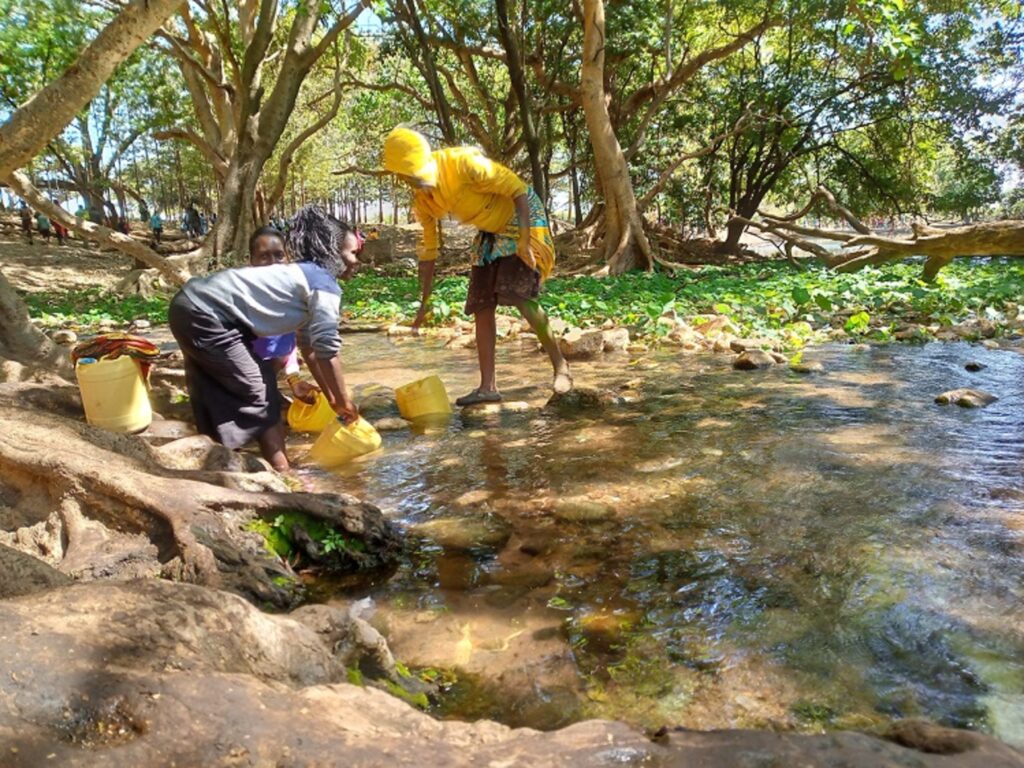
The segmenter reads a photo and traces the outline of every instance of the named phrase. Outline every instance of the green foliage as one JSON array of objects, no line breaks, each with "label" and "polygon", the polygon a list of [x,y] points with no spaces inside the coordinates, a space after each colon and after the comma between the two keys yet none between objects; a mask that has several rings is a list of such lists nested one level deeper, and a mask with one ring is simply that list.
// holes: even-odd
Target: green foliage
[{"label": "green foliage", "polygon": [[[675,326],[661,316],[672,312],[685,317],[710,314],[726,314],[744,335],[780,338],[793,348],[824,337],[822,332],[833,326],[833,318],[841,318],[837,325],[856,335],[879,334],[901,322],[947,325],[1001,310],[1024,294],[1024,264],[1014,260],[982,259],[957,261],[945,268],[934,285],[920,281],[920,264],[904,263],[842,275],[821,267],[800,271],[781,261],[733,267],[707,267],[679,274],[630,274],[613,278],[574,277],[550,279],[540,300],[548,314],[577,326],[599,326],[607,320],[630,327],[634,337],[661,338]],[[346,310],[354,320],[387,322],[412,320],[418,306],[416,279],[360,276],[346,286]],[[466,279],[447,278],[439,282],[440,301],[460,312],[465,297]]]},{"label": "green foliage", "polygon": [[246,530],[258,533],[264,538],[266,548],[271,553],[284,558],[291,557],[295,552],[293,528],[298,524],[316,542],[320,544],[322,550],[325,555],[340,555],[365,552],[365,544],[357,539],[353,539],[322,521],[300,512],[285,512],[271,521],[260,519],[253,521],[245,526]]},{"label": "green foliage", "polygon": [[830,707],[822,704],[805,700],[799,700],[789,707],[793,714],[802,722],[809,725],[813,725],[823,728],[831,724],[835,719],[837,715],[836,711]]},{"label": "green foliage", "polygon": [[154,323],[167,321],[168,297],[143,298],[137,295],[121,296],[105,292],[100,287],[68,291],[59,295],[36,293],[23,294],[22,298],[28,306],[30,316],[44,327],[72,327],[90,329],[103,323],[126,324],[136,319],[145,319]]},{"label": "green foliage", "polygon": [[948,151],[940,154],[935,173],[933,197],[931,207],[937,212],[956,215],[962,220],[969,220],[971,216],[1000,199],[1000,178],[992,159],[976,152],[965,149],[959,152]]},{"label": "green foliage", "polygon": [[[667,334],[675,324],[662,316],[667,313],[685,317],[713,314],[726,314],[744,335],[776,337],[795,348],[824,337],[822,332],[833,325],[833,318],[843,318],[837,325],[856,335],[877,334],[900,322],[947,325],[998,313],[1024,295],[1024,264],[1014,260],[958,260],[946,267],[933,285],[921,281],[919,264],[904,263],[842,275],[820,267],[800,271],[781,261],[732,267],[706,267],[677,275],[636,273],[612,278],[573,277],[551,279],[539,300],[550,316],[579,327],[598,326],[608,320],[630,328],[634,338],[657,339]],[[104,320],[123,324],[142,316],[155,323],[166,321],[167,298],[112,297],[94,289],[60,294],[30,294],[24,297],[35,320],[45,327],[94,327]],[[418,309],[418,289],[416,279],[361,275],[345,285],[344,314],[353,322],[410,322]],[[461,316],[467,285],[466,278],[450,277],[437,281],[430,324],[441,325]],[[327,538],[324,544],[332,554],[358,544]]]}]

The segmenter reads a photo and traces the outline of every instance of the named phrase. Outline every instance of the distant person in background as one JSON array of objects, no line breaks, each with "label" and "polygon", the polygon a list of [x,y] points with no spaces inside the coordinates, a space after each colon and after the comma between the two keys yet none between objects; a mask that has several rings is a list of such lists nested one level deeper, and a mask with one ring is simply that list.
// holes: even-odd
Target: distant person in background
[{"label": "distant person in background", "polygon": [[199,212],[195,208],[194,203],[190,203],[185,211],[184,218],[184,223],[183,227],[187,235],[194,238],[198,238],[201,234],[201,224]]},{"label": "distant person in background", "polygon": [[19,211],[21,229],[28,239],[29,244],[33,243],[32,215],[30,209],[23,203]]},{"label": "distant person in background", "polygon": [[52,233],[51,223],[49,218],[40,210],[36,215],[36,223],[38,231],[48,243]]},{"label": "distant person in background", "polygon": [[206,234],[207,230],[207,220],[205,214],[199,214],[199,233],[201,236]]},{"label": "distant person in background", "polygon": [[58,241],[58,245],[63,246],[69,235],[67,228],[63,226],[59,221],[53,221],[53,229]]},{"label": "distant person in background", "polygon": [[154,244],[160,244],[163,231],[163,223],[161,215],[158,211],[155,211],[150,218],[150,225],[154,240]]}]

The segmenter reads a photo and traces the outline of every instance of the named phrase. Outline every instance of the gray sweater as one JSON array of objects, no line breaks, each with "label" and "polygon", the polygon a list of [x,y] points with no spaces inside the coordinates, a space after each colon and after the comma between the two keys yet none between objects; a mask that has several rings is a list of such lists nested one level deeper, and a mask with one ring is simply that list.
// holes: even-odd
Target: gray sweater
[{"label": "gray sweater", "polygon": [[199,309],[216,315],[228,325],[247,329],[255,336],[274,336],[297,331],[299,347],[312,347],[318,359],[331,359],[339,353],[341,343],[338,331],[341,293],[336,279],[320,266],[308,262],[254,267],[232,268],[188,281],[181,292]]}]

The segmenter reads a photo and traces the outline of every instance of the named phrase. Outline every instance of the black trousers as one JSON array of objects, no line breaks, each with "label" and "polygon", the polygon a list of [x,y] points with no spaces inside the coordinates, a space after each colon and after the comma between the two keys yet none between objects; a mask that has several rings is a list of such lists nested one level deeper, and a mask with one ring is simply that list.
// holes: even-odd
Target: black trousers
[{"label": "black trousers", "polygon": [[169,326],[184,356],[187,385],[197,430],[230,448],[235,449],[258,437],[281,421],[281,403],[272,361],[259,359],[252,350],[253,335],[246,329],[236,327],[215,314],[197,307],[180,291],[171,301],[169,312]]}]

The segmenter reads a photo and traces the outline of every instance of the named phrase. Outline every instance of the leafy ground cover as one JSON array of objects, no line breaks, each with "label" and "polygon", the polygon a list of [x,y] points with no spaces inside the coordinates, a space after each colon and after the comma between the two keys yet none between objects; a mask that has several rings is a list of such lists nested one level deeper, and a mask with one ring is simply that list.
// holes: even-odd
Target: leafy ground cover
[{"label": "leafy ground cover", "polygon": [[[572,277],[550,279],[540,300],[549,314],[577,327],[598,326],[608,321],[630,328],[635,338],[658,339],[675,327],[661,318],[668,316],[727,315],[743,335],[782,338],[792,347],[834,336],[839,328],[848,335],[885,342],[910,325],[914,332],[900,337],[926,341],[944,328],[970,325],[978,335],[1001,336],[1017,328],[1018,303],[1024,295],[1024,261],[997,259],[958,260],[943,270],[934,284],[920,281],[920,264],[905,263],[843,275],[818,267],[801,271],[782,261],[726,267],[709,266],[679,274],[639,273],[612,278]],[[157,324],[166,320],[167,298],[115,297],[93,288],[59,294],[33,294],[25,297],[33,317],[45,328],[68,327],[91,330],[103,324],[125,324],[141,318]],[[417,279],[363,274],[345,285],[344,307],[347,320],[358,323],[410,322],[418,305]],[[431,325],[442,326],[460,318],[467,288],[466,277],[445,277],[435,287]]]}]

